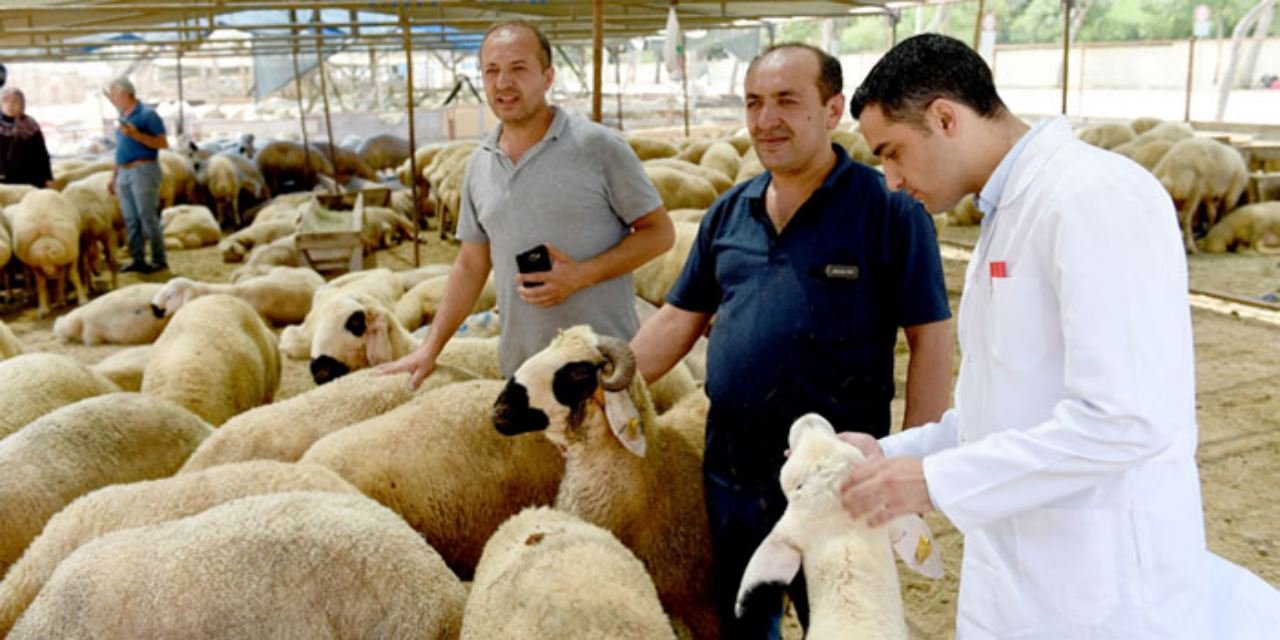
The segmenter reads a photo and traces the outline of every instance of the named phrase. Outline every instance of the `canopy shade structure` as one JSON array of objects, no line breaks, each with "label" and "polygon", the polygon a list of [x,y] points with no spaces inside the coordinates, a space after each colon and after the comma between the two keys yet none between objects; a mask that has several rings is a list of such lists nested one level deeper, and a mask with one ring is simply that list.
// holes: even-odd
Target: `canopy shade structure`
[{"label": "canopy shade structure", "polygon": [[[278,0],[13,0],[0,9],[0,60],[61,60],[92,59],[101,47],[120,44],[119,37],[135,38],[151,47],[194,49],[214,30],[225,27],[254,33],[255,46],[275,45],[287,51],[296,37],[314,41],[314,32],[291,34],[288,9],[297,10],[301,27],[311,26],[312,12],[318,10],[325,37],[357,39],[365,43],[385,41],[388,48],[400,46],[398,21],[404,16],[412,26],[414,48],[474,49],[476,36],[494,21],[509,18],[524,18],[537,23],[554,43],[591,41],[594,0],[505,0],[491,1],[431,0],[296,1]],[[682,0],[675,4],[683,29],[743,26],[768,18],[819,17],[845,17],[904,3],[881,0],[803,1]],[[603,36],[610,39],[652,35],[664,29],[669,2],[646,0],[611,0],[603,3]]]}]

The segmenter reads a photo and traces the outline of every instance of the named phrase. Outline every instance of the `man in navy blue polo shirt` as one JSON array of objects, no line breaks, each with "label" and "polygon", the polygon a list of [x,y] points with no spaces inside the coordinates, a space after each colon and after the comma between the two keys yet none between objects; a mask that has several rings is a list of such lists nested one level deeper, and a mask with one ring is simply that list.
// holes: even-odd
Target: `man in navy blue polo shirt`
[{"label": "man in navy blue polo shirt", "polygon": [[[133,260],[120,271],[150,273],[167,269],[167,263],[159,210],[159,190],[162,179],[162,172],[158,162],[158,151],[168,147],[163,121],[156,112],[137,99],[134,85],[125,77],[112,80],[107,89],[107,97],[119,111],[116,165],[112,180],[108,184],[109,191],[118,197],[126,227],[128,249]],[[151,263],[147,263],[145,251],[148,242],[151,249]]]},{"label": "man in navy blue polo shirt", "polygon": [[[889,193],[879,172],[855,162],[829,139],[845,109],[839,61],[807,45],[786,44],[771,48],[752,62],[746,77],[747,124],[756,152],[767,172],[726,192],[707,212],[683,272],[661,309],[641,329],[632,342],[640,370],[648,382],[658,378],[682,357],[715,316],[708,352],[706,390],[712,402],[707,422],[704,482],[715,563],[717,597],[725,638],[777,638],[782,598],[754,602],[743,619],[735,619],[732,606],[749,557],[786,509],[778,481],[791,423],[806,412],[819,412],[840,430],[888,435],[897,327],[904,327],[910,347],[904,427],[935,421],[948,405],[953,349],[950,314],[936,240],[929,215],[905,193]],[[808,618],[802,578],[788,589],[803,622]]]}]

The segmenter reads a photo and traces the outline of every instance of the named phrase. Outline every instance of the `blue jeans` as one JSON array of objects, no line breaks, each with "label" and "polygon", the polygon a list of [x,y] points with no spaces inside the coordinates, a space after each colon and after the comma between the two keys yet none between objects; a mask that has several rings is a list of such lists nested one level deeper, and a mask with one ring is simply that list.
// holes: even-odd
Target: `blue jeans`
[{"label": "blue jeans", "polygon": [[[741,619],[735,616],[734,607],[741,580],[751,556],[781,517],[788,504],[780,488],[765,489],[738,485],[732,481],[704,471],[705,494],[713,554],[713,566],[717,607],[720,615],[723,638],[734,640],[779,640],[783,601],[781,592],[753,595],[752,605]],[[796,608],[802,625],[808,627],[808,602],[804,578],[802,570],[786,590]]]},{"label": "blue jeans", "polygon": [[116,192],[126,227],[128,248],[134,264],[140,265],[147,264],[144,240],[149,241],[151,249],[151,265],[167,264],[163,234],[161,229],[158,196],[162,173],[158,162],[147,162],[128,168],[119,169],[116,179]]}]

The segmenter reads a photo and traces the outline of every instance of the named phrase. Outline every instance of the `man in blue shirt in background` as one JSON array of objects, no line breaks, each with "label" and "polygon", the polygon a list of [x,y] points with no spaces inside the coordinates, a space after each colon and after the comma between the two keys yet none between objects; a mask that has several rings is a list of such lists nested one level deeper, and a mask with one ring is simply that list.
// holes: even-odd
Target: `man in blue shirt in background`
[{"label": "man in blue shirt in background", "polygon": [[[117,132],[116,164],[112,179],[108,184],[109,191],[118,197],[126,227],[128,248],[133,261],[120,270],[124,272],[151,273],[168,269],[159,211],[159,188],[163,177],[158,160],[158,151],[168,147],[163,121],[152,109],[138,101],[134,85],[125,77],[114,79],[108,86],[107,97],[120,113]],[[146,260],[144,238],[151,246],[151,263]]]},{"label": "man in blue shirt in background", "polygon": [[[704,479],[723,636],[736,639],[779,637],[780,594],[752,602],[742,620],[732,614],[739,583],[750,557],[787,507],[778,482],[791,422],[809,411],[824,415],[838,430],[888,435],[897,329],[904,326],[910,348],[904,427],[937,420],[948,405],[954,347],[947,296],[932,219],[906,193],[889,193],[879,172],[853,161],[829,139],[844,111],[841,68],[837,59],[808,45],[784,44],[769,49],[751,63],[746,76],[746,119],[753,146],[767,172],[726,192],[707,212],[683,272],[662,308],[642,326],[631,343],[645,381],[654,381],[678,362],[715,317],[708,349],[706,390],[711,401],[707,424]],[[803,624],[807,622],[807,605],[802,578],[788,589]]]}]

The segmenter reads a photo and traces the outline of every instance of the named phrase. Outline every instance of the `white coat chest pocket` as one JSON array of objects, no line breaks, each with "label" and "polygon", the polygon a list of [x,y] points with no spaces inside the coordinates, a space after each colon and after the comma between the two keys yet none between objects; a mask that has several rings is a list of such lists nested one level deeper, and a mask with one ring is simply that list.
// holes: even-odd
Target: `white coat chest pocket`
[{"label": "white coat chest pocket", "polygon": [[1048,284],[1041,279],[1026,277],[991,278],[991,300],[987,325],[988,340],[994,359],[1005,366],[1015,369],[1027,369],[1038,363],[1045,356],[1047,344],[1050,340],[1050,305]]}]

